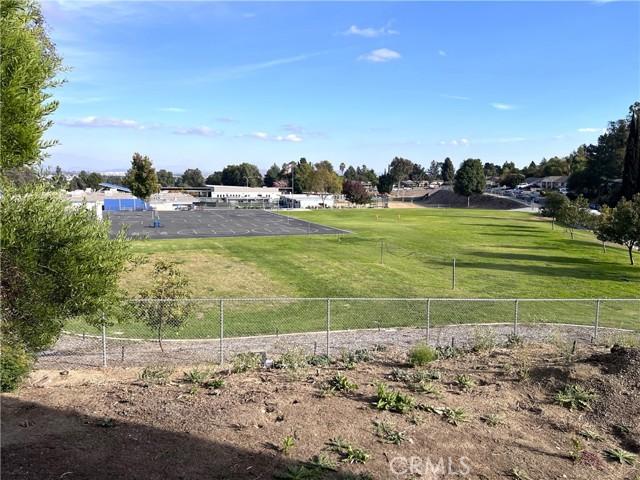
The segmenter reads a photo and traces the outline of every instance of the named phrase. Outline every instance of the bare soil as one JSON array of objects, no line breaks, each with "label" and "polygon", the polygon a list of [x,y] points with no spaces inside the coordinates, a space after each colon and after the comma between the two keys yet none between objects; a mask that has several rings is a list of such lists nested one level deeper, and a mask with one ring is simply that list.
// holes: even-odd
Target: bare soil
[{"label": "bare soil", "polygon": [[[416,371],[406,363],[406,347],[370,353],[371,359],[350,365],[339,358],[331,365],[305,366],[296,369],[258,368],[235,374],[231,366],[208,365],[214,378],[225,380],[222,388],[211,390],[186,381],[184,373],[192,368],[174,368],[167,383],[153,378],[159,370],[147,370],[147,378],[141,378],[141,367],[61,371],[41,370],[34,372],[29,383],[16,392],[2,395],[2,478],[39,479],[174,479],[267,479],[289,471],[289,475],[274,478],[373,478],[377,479],[446,478],[496,479],[513,477],[514,468],[526,479],[638,479],[640,468],[608,460],[603,452],[616,447],[640,454],[640,353],[639,349],[580,345],[572,358],[563,345],[527,344],[510,348],[498,348],[435,361],[422,369],[441,372],[441,378],[433,381],[441,396],[411,391],[394,370]],[[412,395],[422,407],[403,414],[376,409],[376,381],[384,381],[388,389]],[[591,410],[570,410],[554,403],[553,395],[568,383],[580,385],[597,393]],[[338,436],[372,456],[365,464],[342,462],[344,454],[325,449],[327,441]],[[318,454],[338,462],[337,471],[326,470],[324,477],[294,476],[292,472]],[[322,386],[338,373],[359,385],[352,393],[323,395]],[[375,422],[386,421],[411,439],[395,445],[375,435]],[[461,408],[468,418],[456,426],[447,422],[440,407]],[[467,374],[476,386],[462,390],[455,381],[460,374]],[[499,414],[500,424],[491,427],[482,417]],[[289,435],[295,441],[287,455],[283,450],[283,441]],[[583,430],[602,435],[601,441],[581,437]],[[584,452],[578,453],[571,439],[580,439]]]}]

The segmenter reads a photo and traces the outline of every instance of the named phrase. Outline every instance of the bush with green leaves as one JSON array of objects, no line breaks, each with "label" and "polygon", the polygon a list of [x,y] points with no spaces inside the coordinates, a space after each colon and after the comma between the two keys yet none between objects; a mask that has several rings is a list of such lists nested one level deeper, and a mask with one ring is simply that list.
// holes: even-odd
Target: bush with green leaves
[{"label": "bush with green leaves", "polygon": [[571,411],[576,410],[591,410],[590,403],[596,399],[596,393],[576,384],[569,384],[561,391],[559,391],[555,394],[554,399],[556,404],[569,408]]},{"label": "bush with green leaves", "polygon": [[32,368],[34,361],[34,356],[28,352],[18,339],[13,341],[3,341],[1,345],[0,366],[1,379],[0,386],[2,392],[11,391],[19,387],[28,376]]},{"label": "bush with green leaves", "polygon": [[376,408],[383,410],[386,410],[399,413],[405,413],[413,409],[415,402],[415,398],[407,394],[397,391],[388,391],[385,384],[380,381],[377,385],[377,397]]},{"label": "bush with green leaves", "polygon": [[241,373],[247,371],[251,369],[260,368],[263,363],[263,358],[261,354],[256,352],[245,352],[237,355],[233,360],[232,365],[233,373]]},{"label": "bush with green leaves", "polygon": [[408,354],[408,360],[411,365],[415,367],[418,366],[424,366],[428,364],[433,361],[438,359],[438,354],[437,350],[431,347],[426,344],[420,344],[412,347]]}]

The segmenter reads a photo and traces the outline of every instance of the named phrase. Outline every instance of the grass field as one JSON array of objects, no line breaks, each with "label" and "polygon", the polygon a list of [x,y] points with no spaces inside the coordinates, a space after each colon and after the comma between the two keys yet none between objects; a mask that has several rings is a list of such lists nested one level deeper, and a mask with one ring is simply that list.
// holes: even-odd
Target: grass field
[{"label": "grass field", "polygon": [[[190,281],[196,298],[256,298],[260,297],[333,298],[639,298],[640,268],[628,264],[627,250],[621,247],[608,246],[606,255],[592,233],[577,230],[574,241],[559,227],[552,231],[550,222],[528,213],[495,211],[439,209],[355,210],[299,212],[296,217],[351,231],[353,235],[193,239],[136,241],[133,249],[148,258],[149,262],[127,273],[122,280],[122,287],[132,299],[149,282],[153,259],[164,258],[176,262]],[[326,329],[327,305],[323,301],[253,303],[227,301],[225,308],[225,335],[236,336],[300,332]],[[380,302],[333,301],[332,306],[332,328],[422,327],[425,323],[425,302]],[[512,321],[514,307],[512,303],[434,303],[432,311],[434,324]],[[592,324],[595,318],[595,301],[568,304],[521,303],[518,321]],[[170,333],[166,338],[216,338],[219,334],[219,303],[198,303],[197,312],[179,334]],[[601,313],[601,326],[639,329],[640,314],[637,302],[616,303],[604,301]],[[138,323],[115,325],[108,330],[128,337],[153,338],[153,332]],[[79,321],[71,321],[67,328],[77,331],[86,330]],[[456,288],[452,290],[452,262],[456,259]]]},{"label": "grass field", "polygon": [[[132,296],[150,281],[151,264],[154,258],[167,258],[179,264],[191,282],[196,298],[289,297],[374,297],[543,298],[637,298],[640,293],[640,269],[629,265],[626,248],[609,246],[606,255],[592,233],[578,230],[574,241],[560,228],[552,230],[551,223],[529,213],[459,209],[364,209],[353,210],[299,212],[296,217],[351,231],[354,235],[193,239],[138,241],[134,247],[135,252],[147,256],[152,261],[125,275],[121,286]],[[452,290],[452,258],[456,259],[456,289]]]}]

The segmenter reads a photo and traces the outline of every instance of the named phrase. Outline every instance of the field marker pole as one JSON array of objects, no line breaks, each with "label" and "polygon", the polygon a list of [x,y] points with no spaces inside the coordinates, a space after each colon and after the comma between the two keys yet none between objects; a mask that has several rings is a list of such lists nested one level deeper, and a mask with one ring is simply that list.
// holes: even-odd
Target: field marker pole
[{"label": "field marker pole", "polygon": [[222,298],[220,301],[220,341],[219,348],[220,364],[224,364],[224,301]]},{"label": "field marker pole", "polygon": [[518,310],[519,300],[517,299],[515,300],[514,315],[514,335],[517,335],[518,333]]},{"label": "field marker pole", "polygon": [[427,299],[427,316],[426,335],[426,341],[428,345],[430,341],[430,311],[431,299]]},{"label": "field marker pole", "polygon": [[594,340],[597,339],[599,325],[600,319],[600,307],[601,301],[599,298],[596,302],[596,316],[595,321],[594,336]]},{"label": "field marker pole", "polygon": [[107,358],[106,337],[106,324],[104,320],[104,311],[102,314],[102,347],[103,363],[103,367],[107,367]]},{"label": "field marker pole", "polygon": [[380,263],[383,264],[383,256],[384,240],[381,240],[380,258]]},{"label": "field marker pole", "polygon": [[331,318],[331,299],[327,299],[327,333],[326,350],[326,354],[328,358],[330,354],[330,340]]}]

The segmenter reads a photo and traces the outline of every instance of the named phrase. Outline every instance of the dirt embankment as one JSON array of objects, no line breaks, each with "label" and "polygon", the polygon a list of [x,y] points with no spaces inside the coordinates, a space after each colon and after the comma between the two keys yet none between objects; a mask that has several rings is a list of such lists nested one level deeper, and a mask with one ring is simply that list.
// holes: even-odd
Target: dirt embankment
[{"label": "dirt embankment", "polygon": [[463,208],[469,206],[471,208],[508,210],[522,208],[523,204],[513,199],[483,194],[473,195],[469,198],[469,205],[466,197],[449,190],[438,190],[429,194],[429,197],[423,197],[419,200],[413,200],[416,205],[422,204],[427,206],[440,205],[456,208],[457,207]]}]

